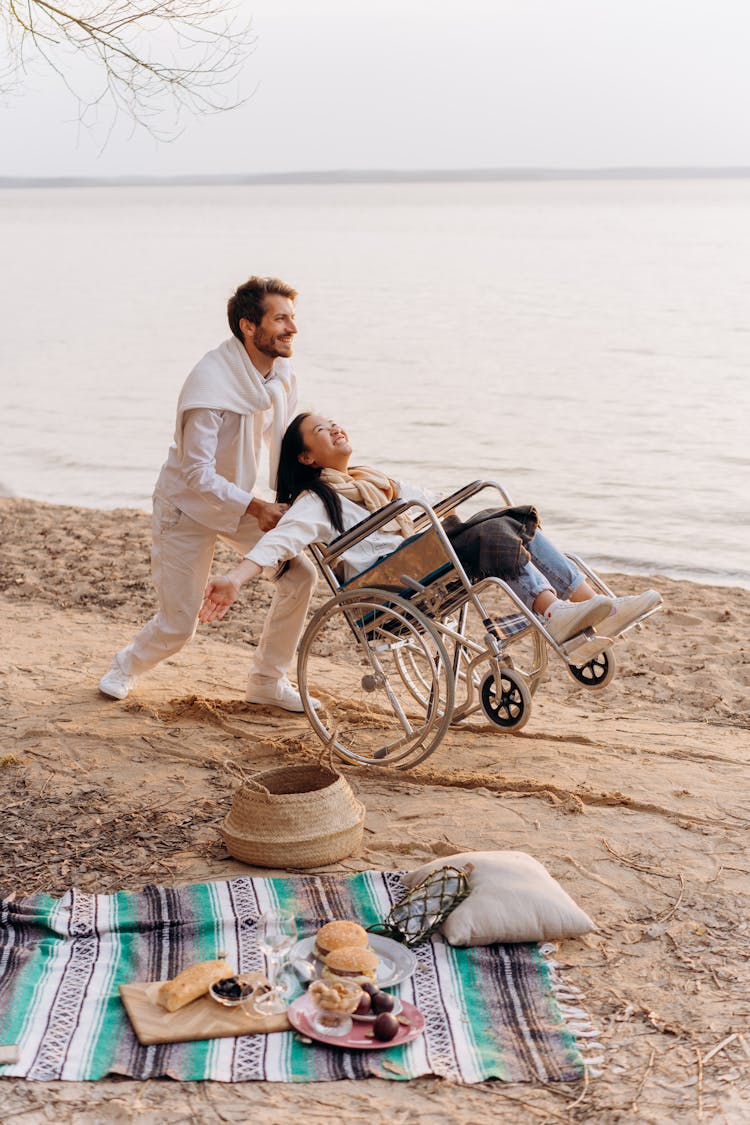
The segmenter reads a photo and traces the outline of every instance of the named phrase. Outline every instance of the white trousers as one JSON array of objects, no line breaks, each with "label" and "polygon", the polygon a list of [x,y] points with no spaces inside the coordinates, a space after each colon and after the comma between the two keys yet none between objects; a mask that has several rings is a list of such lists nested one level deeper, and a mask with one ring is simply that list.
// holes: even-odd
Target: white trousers
[{"label": "white trousers", "polygon": [[[158,597],[158,611],[127,647],[117,653],[117,660],[127,675],[138,676],[180,650],[195,635],[199,612],[210,571],[217,538],[222,538],[245,555],[263,535],[255,518],[244,515],[235,534],[216,532],[193,520],[164,498],[155,495],[152,522],[152,574]],[[251,679],[259,682],[277,680],[285,675],[292,663],[317,577],[315,565],[306,556],[297,556],[278,580],[253,663]]]}]

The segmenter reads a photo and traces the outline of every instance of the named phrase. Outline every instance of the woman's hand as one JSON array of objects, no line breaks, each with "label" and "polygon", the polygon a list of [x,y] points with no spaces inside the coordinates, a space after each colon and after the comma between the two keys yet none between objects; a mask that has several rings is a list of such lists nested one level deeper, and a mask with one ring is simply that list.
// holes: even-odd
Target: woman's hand
[{"label": "woman's hand", "polygon": [[239,595],[239,587],[227,576],[220,576],[210,581],[205,589],[203,602],[198,615],[201,622],[208,623],[222,619]]},{"label": "woman's hand", "polygon": [[253,579],[261,573],[262,567],[246,557],[231,573],[213,579],[207,584],[204,594],[204,598],[198,615],[200,622],[207,623],[222,619],[239,595],[240,589],[244,583]]}]

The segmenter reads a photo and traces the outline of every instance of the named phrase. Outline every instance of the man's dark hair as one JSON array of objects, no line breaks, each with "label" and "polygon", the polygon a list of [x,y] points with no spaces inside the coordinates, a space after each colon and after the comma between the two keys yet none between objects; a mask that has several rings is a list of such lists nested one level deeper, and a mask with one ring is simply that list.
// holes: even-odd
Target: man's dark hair
[{"label": "man's dark hair", "polygon": [[294,301],[298,294],[294,288],[277,278],[253,276],[236,290],[228,301],[227,310],[229,325],[234,336],[243,342],[243,336],[240,327],[240,320],[245,318],[254,324],[259,325],[265,311],[265,303],[267,295],[276,294]]}]

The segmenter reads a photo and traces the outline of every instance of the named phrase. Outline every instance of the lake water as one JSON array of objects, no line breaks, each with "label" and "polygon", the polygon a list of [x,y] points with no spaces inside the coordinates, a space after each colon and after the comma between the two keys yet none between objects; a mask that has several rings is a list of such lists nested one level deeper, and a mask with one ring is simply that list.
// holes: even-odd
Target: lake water
[{"label": "lake water", "polygon": [[280,275],[299,289],[296,362],[304,402],[347,426],[359,461],[381,464],[395,475],[449,490],[479,476],[502,480],[515,500],[536,502],[552,539],[607,568],[750,586],[750,319],[750,180],[714,180],[533,182],[32,189],[0,192],[2,433],[0,492],[55,502],[95,507],[148,506],[151,490],[171,437],[177,392],[193,362],[228,334],[223,311],[228,294],[252,272]]}]

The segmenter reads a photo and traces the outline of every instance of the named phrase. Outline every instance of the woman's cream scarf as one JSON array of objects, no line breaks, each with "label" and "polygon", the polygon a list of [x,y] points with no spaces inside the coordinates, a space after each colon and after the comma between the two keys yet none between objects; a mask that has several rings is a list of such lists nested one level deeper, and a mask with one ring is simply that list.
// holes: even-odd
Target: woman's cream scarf
[{"label": "woman's cream scarf", "polygon": [[[395,482],[381,471],[365,466],[350,467],[346,472],[330,468],[324,468],[321,473],[321,479],[342,495],[355,503],[363,505],[369,512],[375,512],[399,497],[399,489]],[[385,525],[382,530],[400,533],[404,538],[408,538],[415,533],[414,523],[408,514],[404,513]]]}]

